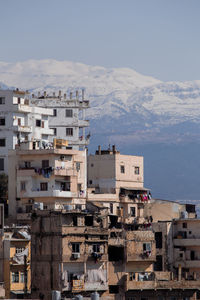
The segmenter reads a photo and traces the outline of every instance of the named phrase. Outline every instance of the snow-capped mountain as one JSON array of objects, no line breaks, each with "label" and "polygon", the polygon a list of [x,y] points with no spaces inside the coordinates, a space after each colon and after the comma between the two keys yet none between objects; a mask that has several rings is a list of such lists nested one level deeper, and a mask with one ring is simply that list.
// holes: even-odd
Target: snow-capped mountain
[{"label": "snow-capped mountain", "polygon": [[188,82],[163,82],[149,76],[144,76],[129,68],[106,68],[98,66],[89,66],[84,64],[67,61],[45,60],[29,60],[27,61],[14,63],[0,62],[0,84],[1,88],[12,87],[28,90],[32,93],[46,90],[48,94],[62,90],[63,93],[85,88],[87,97],[90,101],[91,107],[88,112],[88,117],[91,121],[90,125],[91,137],[90,150],[94,151],[98,143],[107,146],[112,143],[116,143],[117,147],[124,153],[145,155],[145,185],[152,188],[155,196],[171,199],[181,198],[198,199],[199,195],[198,189],[200,174],[199,146],[200,138],[200,80]]},{"label": "snow-capped mountain", "polygon": [[91,102],[91,108],[88,112],[88,117],[91,121],[91,131],[98,136],[106,136],[110,142],[122,143],[141,142],[148,142],[152,141],[161,142],[170,141],[177,142],[186,139],[199,138],[199,131],[200,101],[200,81],[184,82],[164,82],[149,76],[144,76],[128,68],[106,68],[98,66],[91,66],[80,63],[76,63],[68,61],[44,60],[28,60],[28,61],[13,63],[0,62],[0,80],[3,84],[29,90],[32,92],[42,91],[46,90],[49,93],[60,90],[64,92],[74,91],[77,89],[85,88],[87,97]]}]

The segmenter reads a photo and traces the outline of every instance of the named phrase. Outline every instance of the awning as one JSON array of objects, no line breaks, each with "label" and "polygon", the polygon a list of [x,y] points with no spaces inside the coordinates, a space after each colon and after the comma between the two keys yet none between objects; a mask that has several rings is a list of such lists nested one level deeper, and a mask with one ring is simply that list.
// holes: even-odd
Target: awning
[{"label": "awning", "polygon": [[143,187],[121,187],[121,189],[135,191],[149,191],[150,189]]}]

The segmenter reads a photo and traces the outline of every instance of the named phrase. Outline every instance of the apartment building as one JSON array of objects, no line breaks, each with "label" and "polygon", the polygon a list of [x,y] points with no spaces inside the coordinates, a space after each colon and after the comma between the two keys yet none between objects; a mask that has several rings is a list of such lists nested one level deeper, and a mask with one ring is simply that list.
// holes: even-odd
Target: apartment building
[{"label": "apartment building", "polygon": [[85,208],[87,183],[86,182],[87,175],[86,164],[86,150],[80,151],[78,150],[66,149],[67,141],[56,139],[51,149],[41,149],[32,142],[23,142],[17,150],[13,150],[9,152],[9,187],[8,191],[9,205],[9,216],[21,222],[27,222],[31,220],[31,212],[35,209],[62,209],[66,205],[83,209]]},{"label": "apartment building", "polygon": [[8,173],[8,151],[17,147],[21,142],[26,141],[33,141],[39,143],[41,147],[49,143],[49,136],[53,135],[53,130],[49,129],[48,120],[49,116],[53,114],[53,110],[30,106],[29,97],[28,92],[17,90],[0,90],[0,172]]},{"label": "apartment building", "polygon": [[66,93],[62,94],[60,90],[57,96],[54,92],[51,96],[45,90],[41,95],[40,91],[37,96],[32,93],[31,105],[34,105],[36,107],[42,107],[49,108],[53,110],[53,114],[50,118],[49,123],[54,132],[53,138],[62,139],[68,139],[68,147],[76,150],[80,150],[84,149],[89,143],[90,134],[88,132],[86,135],[86,128],[89,127],[89,122],[86,118],[86,111],[89,107],[89,101],[84,99],[84,90],[82,90],[81,96],[77,90],[75,96],[71,91],[68,98]]},{"label": "apartment building", "polygon": [[135,189],[139,188],[143,189],[144,178],[143,171],[143,156],[122,155],[116,148],[113,144],[112,149],[102,150],[100,145],[94,156],[89,154],[88,159],[88,188],[94,188],[96,193],[106,193],[119,194],[121,188],[130,188]]},{"label": "apartment building", "polygon": [[77,209],[57,211],[37,211],[31,228],[32,250],[32,297],[36,298],[41,297],[45,299],[51,299],[51,290],[59,290],[63,297],[70,298],[80,293],[85,296],[89,296],[93,291],[97,291],[101,294],[108,290],[108,235],[107,212],[105,208],[101,209],[94,205],[90,204],[90,208],[86,211]]},{"label": "apartment building", "polygon": [[27,227],[21,227],[14,225],[13,227],[9,226],[4,226],[3,249],[3,259],[4,263],[3,268],[3,273],[5,289],[5,298],[27,298],[31,293],[30,287],[31,281],[31,266],[30,268],[31,256],[30,237]]}]

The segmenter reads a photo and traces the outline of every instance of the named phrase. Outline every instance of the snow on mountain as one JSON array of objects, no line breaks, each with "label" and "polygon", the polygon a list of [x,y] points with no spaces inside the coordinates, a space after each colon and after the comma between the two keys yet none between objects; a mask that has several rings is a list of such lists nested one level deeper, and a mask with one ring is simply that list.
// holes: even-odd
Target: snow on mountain
[{"label": "snow on mountain", "polygon": [[150,76],[144,76],[128,68],[106,68],[98,66],[93,66],[67,61],[59,61],[47,59],[45,60],[30,60],[22,62],[12,63],[0,62],[0,81],[9,86],[14,86],[23,89],[27,89],[33,92],[42,91],[46,90],[48,94],[60,90],[64,92],[74,91],[82,88],[86,88],[86,96],[91,100],[91,107],[88,112],[88,116],[91,120],[91,130],[97,134],[106,134],[117,141],[144,140],[168,141],[173,135],[173,140],[178,140],[183,137],[187,138],[192,136],[197,137],[198,133],[191,124],[200,124],[199,120],[200,112],[200,81],[186,82],[162,82]]}]

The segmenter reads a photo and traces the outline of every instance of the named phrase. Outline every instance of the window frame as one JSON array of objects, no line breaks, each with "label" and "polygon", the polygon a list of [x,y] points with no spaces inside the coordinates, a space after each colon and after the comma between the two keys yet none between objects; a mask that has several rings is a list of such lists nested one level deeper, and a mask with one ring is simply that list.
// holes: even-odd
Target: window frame
[{"label": "window frame", "polygon": [[140,175],[140,167],[139,166],[135,166],[134,169],[134,174],[136,175]]},{"label": "window frame", "polygon": [[73,118],[73,109],[66,109],[65,112],[65,117],[68,118]]},{"label": "window frame", "polygon": [[40,182],[40,191],[48,191],[48,182]]},{"label": "window frame", "polygon": [[73,129],[72,127],[67,127],[66,130],[66,136],[70,136],[68,137],[73,136],[73,132],[74,134]]},{"label": "window frame", "polygon": [[0,117],[0,126],[5,126],[6,124],[6,118],[4,117]]},{"label": "window frame", "polygon": [[[0,138],[0,147],[6,147],[6,138]],[[3,142],[4,140],[4,143],[1,144],[1,142]]]},{"label": "window frame", "polygon": [[120,165],[120,172],[121,174],[125,174],[125,165]]},{"label": "window frame", "polygon": [[80,253],[80,243],[72,243],[72,253]]},{"label": "window frame", "polygon": [[0,97],[0,105],[4,105],[5,103],[5,101],[6,97]]}]

